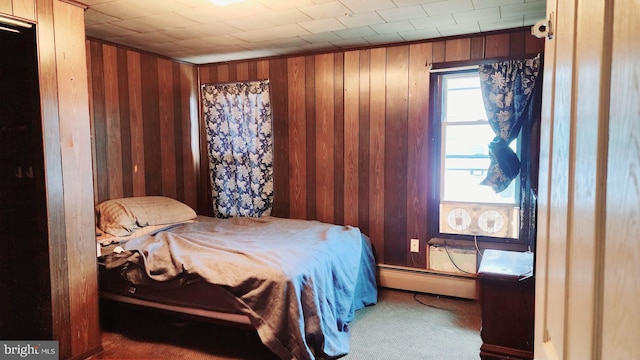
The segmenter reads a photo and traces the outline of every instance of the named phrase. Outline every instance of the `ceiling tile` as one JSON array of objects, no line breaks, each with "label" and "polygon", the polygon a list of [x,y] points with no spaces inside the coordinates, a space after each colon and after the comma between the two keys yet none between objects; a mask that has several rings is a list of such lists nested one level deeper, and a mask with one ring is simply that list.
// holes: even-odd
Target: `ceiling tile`
[{"label": "ceiling tile", "polygon": [[440,26],[437,28],[442,36],[452,36],[456,35],[476,33],[480,32],[480,28],[477,22],[470,24],[462,24],[450,25]]},{"label": "ceiling tile", "polygon": [[436,28],[427,28],[423,29],[404,32],[398,34],[406,41],[412,41],[425,39],[436,38],[441,36],[439,32]]},{"label": "ceiling tile", "polygon": [[309,21],[313,19],[301,11],[297,9],[286,9],[284,10],[276,11],[264,14],[259,17],[263,20],[277,25],[284,25],[293,23],[297,23],[305,21]]},{"label": "ceiling tile", "polygon": [[361,46],[365,40],[361,38],[353,38],[351,39],[346,39],[338,41],[332,42],[332,44],[338,47],[343,48],[351,48]]},{"label": "ceiling tile", "polygon": [[475,9],[479,9],[491,7],[500,7],[498,6],[506,5],[521,4],[525,2],[525,0],[472,0]]},{"label": "ceiling tile", "polygon": [[425,9],[421,6],[410,6],[406,7],[391,9],[381,10],[377,11],[380,16],[388,22],[392,22],[396,21],[403,20],[413,19],[421,17],[426,16]]},{"label": "ceiling tile", "polygon": [[397,8],[396,3],[390,0],[341,0],[341,3],[345,5],[351,12],[355,14],[374,11],[386,9]]},{"label": "ceiling tile", "polygon": [[114,21],[111,24],[127,29],[138,32],[146,32],[178,28],[199,24],[191,20],[176,14],[174,17],[170,17],[159,15],[155,15],[144,17],[138,17],[130,19]]},{"label": "ceiling tile", "polygon": [[470,22],[475,22],[481,20],[496,19],[500,19],[500,9],[497,7],[491,7],[478,10],[474,10],[457,12],[453,13],[453,16],[457,24],[460,24]]},{"label": "ceiling tile", "polygon": [[334,18],[328,18],[326,19],[316,20],[299,23],[299,25],[307,30],[312,33],[320,33],[332,31],[347,28],[340,22]]},{"label": "ceiling tile", "polygon": [[182,28],[173,29],[170,31],[171,35],[179,39],[187,39],[203,37],[210,36],[222,35],[231,33],[235,32],[239,32],[239,29],[233,28],[226,24],[221,22],[213,22],[209,24],[202,24],[189,26]]},{"label": "ceiling tile", "polygon": [[105,14],[96,10],[96,11],[87,12],[85,18],[85,26],[88,26],[98,24],[111,22],[116,21],[122,19],[109,15]]},{"label": "ceiling tile", "polygon": [[431,28],[446,25],[455,25],[456,23],[454,19],[452,14],[444,14],[426,17],[415,19],[409,20],[414,26],[417,29]]},{"label": "ceiling tile", "polygon": [[93,37],[103,39],[108,39],[117,36],[127,35],[136,33],[136,32],[126,29],[110,24],[100,24],[102,25],[91,26],[87,26],[85,29],[86,35],[89,37]]},{"label": "ceiling tile", "polygon": [[267,30],[265,30],[274,35],[278,38],[283,38],[295,36],[309,35],[311,33],[299,25],[295,24],[286,25],[276,26]]},{"label": "ceiling tile", "polygon": [[505,5],[500,7],[501,11],[502,17],[506,18],[521,15],[524,13],[542,12],[542,11],[546,12],[546,1],[536,1],[534,2],[528,2],[523,4],[511,5]]},{"label": "ceiling tile", "polygon": [[376,33],[381,34],[398,33],[396,32],[412,31],[416,29],[410,22],[405,20],[406,21],[399,21],[391,23],[387,23],[375,25],[370,26]]},{"label": "ceiling tile", "polygon": [[492,19],[482,20],[479,22],[480,30],[483,31],[491,31],[509,28],[515,27],[519,27],[524,26],[523,16],[519,16],[515,17],[506,18],[498,19]]},{"label": "ceiling tile", "polygon": [[401,36],[399,34],[395,33],[390,33],[392,34],[384,34],[366,37],[364,39],[368,42],[373,45],[380,45],[394,43],[402,42],[403,40]]},{"label": "ceiling tile", "polygon": [[442,1],[430,3],[422,5],[422,6],[426,11],[429,16],[451,13],[468,10],[474,10],[471,0],[449,0],[447,1]]},{"label": "ceiling tile", "polygon": [[376,24],[380,24],[386,22],[380,16],[377,12],[369,12],[365,13],[361,13],[348,16],[342,16],[337,19],[342,23],[348,28],[360,27],[363,26]]},{"label": "ceiling tile", "polygon": [[314,2],[310,0],[257,0],[261,3],[266,7],[275,11],[290,9],[300,8],[301,7],[314,5]]},{"label": "ceiling tile", "polygon": [[134,1],[126,0],[116,0],[118,1],[107,2],[98,4],[91,6],[91,9],[104,13],[108,14],[119,19],[124,19],[147,16],[151,14],[151,12],[144,8],[137,5]]},{"label": "ceiling tile", "polygon": [[277,36],[267,31],[261,30],[254,30],[252,31],[248,31],[233,33],[232,35],[247,42],[252,42],[272,40],[277,38]]},{"label": "ceiling tile", "polygon": [[342,16],[347,9],[338,1],[333,1],[325,3],[308,6],[301,7],[298,9],[313,19],[322,19],[332,17]]},{"label": "ceiling tile", "polygon": [[332,32],[326,32],[324,33],[320,33],[302,36],[300,36],[300,38],[310,43],[310,44],[317,43],[329,43],[332,41],[338,41],[342,40],[342,38],[336,34]]},{"label": "ceiling tile", "polygon": [[341,30],[334,31],[334,33],[344,39],[357,38],[362,38],[368,36],[373,36],[378,34],[368,26],[361,26],[363,27],[352,28]]}]

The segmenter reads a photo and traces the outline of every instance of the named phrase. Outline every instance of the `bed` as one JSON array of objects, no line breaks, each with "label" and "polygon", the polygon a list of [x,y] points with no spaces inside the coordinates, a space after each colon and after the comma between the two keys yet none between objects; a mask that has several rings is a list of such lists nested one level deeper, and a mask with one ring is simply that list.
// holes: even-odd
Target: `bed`
[{"label": "bed", "polygon": [[237,326],[255,329],[262,342],[281,359],[322,359],[339,357],[349,352],[349,324],[357,310],[377,302],[374,257],[369,239],[355,227],[328,224],[317,221],[286,219],[274,217],[219,219],[196,215],[187,205],[166,197],[141,197],[109,200],[96,206],[96,220],[99,245],[99,286],[102,299],[185,314]]}]

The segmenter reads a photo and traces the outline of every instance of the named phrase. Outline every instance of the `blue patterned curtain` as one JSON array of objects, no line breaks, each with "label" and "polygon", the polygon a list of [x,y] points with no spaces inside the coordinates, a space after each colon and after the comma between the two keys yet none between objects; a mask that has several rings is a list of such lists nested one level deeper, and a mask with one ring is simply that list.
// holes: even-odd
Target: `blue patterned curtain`
[{"label": "blue patterned curtain", "polygon": [[204,85],[202,94],[203,100],[203,113],[205,120],[214,216],[221,218],[236,217],[258,217],[270,214],[273,201],[273,163],[272,117],[270,107],[269,80],[247,82]]},{"label": "blue patterned curtain", "polygon": [[490,186],[498,193],[506,189],[519,172],[521,164],[517,156],[509,146],[512,141],[517,138],[523,123],[528,122],[529,110],[540,67],[540,54],[534,58],[522,60],[513,60],[492,64],[484,64],[479,66],[479,73],[483,97],[489,123],[496,136],[489,145],[490,164],[486,178],[480,184]]}]

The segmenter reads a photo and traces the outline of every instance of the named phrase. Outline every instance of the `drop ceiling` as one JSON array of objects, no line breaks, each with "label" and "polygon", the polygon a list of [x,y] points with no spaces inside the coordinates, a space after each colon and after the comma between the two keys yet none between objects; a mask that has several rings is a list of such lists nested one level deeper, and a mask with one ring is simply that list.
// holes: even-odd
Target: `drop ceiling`
[{"label": "drop ceiling", "polygon": [[287,0],[247,0],[224,6],[216,5],[208,0],[82,0],[88,7],[85,16],[86,33],[88,37],[147,51],[190,63],[201,64],[256,58],[309,53],[413,41],[527,26],[545,18],[546,0]]}]

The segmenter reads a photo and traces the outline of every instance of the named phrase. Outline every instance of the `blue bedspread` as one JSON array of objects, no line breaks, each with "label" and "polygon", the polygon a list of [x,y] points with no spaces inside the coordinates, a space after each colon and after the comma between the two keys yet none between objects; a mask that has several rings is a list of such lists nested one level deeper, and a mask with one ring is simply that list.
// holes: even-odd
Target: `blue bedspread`
[{"label": "blue bedspread", "polygon": [[124,246],[125,250],[133,251],[137,257],[137,262],[145,269],[148,276],[156,281],[166,281],[185,273],[200,275],[208,282],[224,286],[239,299],[238,310],[248,315],[264,344],[282,359],[318,359],[339,357],[349,352],[349,323],[358,309],[377,302],[374,258],[369,240],[355,227],[334,225],[313,221],[286,219],[272,217],[220,219],[200,217],[198,222],[174,227],[168,230],[130,240]]}]

